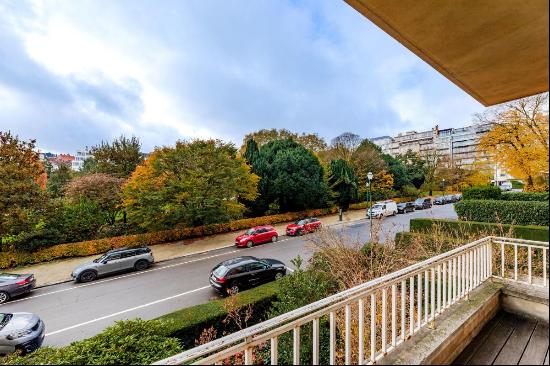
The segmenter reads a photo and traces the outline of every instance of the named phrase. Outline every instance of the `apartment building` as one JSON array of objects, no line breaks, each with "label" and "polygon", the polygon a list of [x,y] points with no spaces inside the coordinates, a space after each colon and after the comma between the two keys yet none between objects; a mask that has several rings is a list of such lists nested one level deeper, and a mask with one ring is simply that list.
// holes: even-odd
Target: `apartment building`
[{"label": "apartment building", "polygon": [[74,159],[71,164],[72,169],[76,171],[80,171],[82,168],[85,160],[94,156],[92,155],[91,155],[87,149],[85,150],[78,150]]},{"label": "apartment building", "polygon": [[479,124],[458,128],[439,129],[437,125],[429,131],[418,132],[412,131],[401,133],[394,137],[386,136],[371,139],[372,142],[381,147],[383,152],[394,156],[404,154],[409,150],[425,156],[429,154],[437,153],[439,156],[448,157],[452,163],[458,166],[467,166],[473,164],[477,156],[477,145],[480,137],[490,129],[490,125],[486,124]]}]

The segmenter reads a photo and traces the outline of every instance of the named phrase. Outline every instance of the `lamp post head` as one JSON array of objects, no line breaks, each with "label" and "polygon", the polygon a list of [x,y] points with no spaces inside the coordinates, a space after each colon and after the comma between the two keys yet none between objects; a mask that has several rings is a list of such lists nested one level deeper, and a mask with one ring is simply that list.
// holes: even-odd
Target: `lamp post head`
[{"label": "lamp post head", "polygon": [[367,177],[369,181],[372,180],[373,176],[373,173],[372,172],[368,172]]}]

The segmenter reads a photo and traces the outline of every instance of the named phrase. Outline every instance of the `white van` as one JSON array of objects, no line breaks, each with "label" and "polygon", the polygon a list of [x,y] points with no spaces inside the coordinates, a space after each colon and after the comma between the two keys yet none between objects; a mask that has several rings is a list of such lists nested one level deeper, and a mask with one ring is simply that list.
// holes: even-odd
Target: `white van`
[{"label": "white van", "polygon": [[395,201],[391,200],[385,200],[387,201],[378,202],[374,204],[372,208],[367,210],[367,217],[371,217],[376,218],[382,218],[386,216],[392,216],[398,213],[397,205]]}]

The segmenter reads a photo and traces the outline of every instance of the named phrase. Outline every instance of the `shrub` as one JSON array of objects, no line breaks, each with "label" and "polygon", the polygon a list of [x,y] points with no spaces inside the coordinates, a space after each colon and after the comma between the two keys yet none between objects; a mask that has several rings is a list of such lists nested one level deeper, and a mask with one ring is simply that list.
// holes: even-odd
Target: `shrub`
[{"label": "shrub", "polygon": [[182,351],[182,347],[176,338],[169,337],[167,331],[170,327],[166,321],[154,320],[147,321],[139,319],[124,321],[120,321],[97,335],[88,339],[74,342],[67,346],[59,348],[45,347],[25,356],[15,354],[7,357],[4,362],[9,365],[49,365],[53,364],[78,365],[123,365],[148,364],[173,355]]},{"label": "shrub", "polygon": [[328,208],[266,216],[237,220],[226,223],[215,224],[203,226],[182,228],[139,234],[106,238],[73,243],[59,244],[32,252],[23,251],[19,252],[0,252],[0,268],[7,268],[44,262],[65,258],[96,255],[112,249],[124,247],[137,247],[147,245],[153,245],[197,237],[234,231],[256,226],[292,221],[308,216],[320,216],[336,212],[337,208]]},{"label": "shrub", "polygon": [[549,226],[526,226],[480,222],[447,220],[441,219],[418,218],[410,220],[410,231],[414,233],[429,233],[433,232],[434,226],[438,226],[442,231],[453,233],[462,233],[479,234],[481,233],[498,236],[502,235],[529,240],[542,241],[549,241]]},{"label": "shrub", "polygon": [[501,191],[499,187],[493,186],[475,186],[473,187],[465,188],[463,191],[463,200],[482,200],[484,199],[489,200],[496,200],[501,199]]},{"label": "shrub", "polygon": [[549,226],[549,202],[543,202],[507,201],[485,200],[465,200],[455,204],[455,209],[460,219],[464,221],[490,222],[495,223],[524,225]]},{"label": "shrub", "polygon": [[501,195],[501,200],[512,201],[544,201],[549,202],[549,192],[508,192]]},{"label": "shrub", "polygon": [[[158,320],[166,322],[168,324],[165,329],[166,333],[173,337],[178,338],[185,349],[194,347],[196,341],[204,330],[213,327],[219,336],[229,333],[237,331],[235,324],[224,322],[228,312],[224,305],[224,299],[219,299],[191,307],[182,309],[159,317]],[[249,323],[257,323],[266,320],[268,312],[273,302],[277,297],[279,281],[275,281],[243,292],[238,295],[238,306],[243,307],[248,305],[252,305],[253,311]]]}]

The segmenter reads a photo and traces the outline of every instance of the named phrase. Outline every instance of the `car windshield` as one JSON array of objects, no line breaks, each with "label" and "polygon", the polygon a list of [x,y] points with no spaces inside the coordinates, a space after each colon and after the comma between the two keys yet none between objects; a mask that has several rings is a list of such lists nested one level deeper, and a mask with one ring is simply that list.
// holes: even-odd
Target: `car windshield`
[{"label": "car windshield", "polygon": [[93,260],[94,263],[97,263],[101,261],[107,257],[107,254],[106,254],[102,255],[102,256],[98,258]]},{"label": "car windshield", "polygon": [[246,231],[246,234],[248,235],[252,235],[256,232],[255,231],[254,229],[250,229]]},{"label": "car windshield", "polygon": [[399,207],[403,207],[407,204],[403,203],[400,203],[396,205]]},{"label": "car windshield", "polygon": [[424,199],[419,198],[420,199],[418,199],[414,202],[419,204],[422,203],[423,203]]},{"label": "car windshield", "polygon": [[300,225],[304,225],[306,222],[306,220],[302,219],[303,220],[299,220],[295,222],[295,224]]},{"label": "car windshield", "polygon": [[221,265],[214,269],[213,274],[218,278],[225,276],[229,270],[230,269],[224,266],[225,265]]},{"label": "car windshield", "polygon": [[373,207],[373,209],[382,209],[383,207],[383,205],[379,204],[375,204]]},{"label": "car windshield", "polygon": [[0,330],[8,323],[12,316],[12,314],[0,313]]}]

